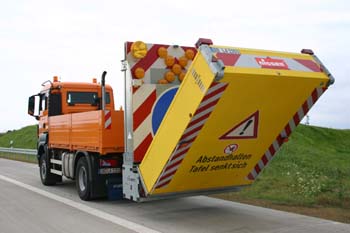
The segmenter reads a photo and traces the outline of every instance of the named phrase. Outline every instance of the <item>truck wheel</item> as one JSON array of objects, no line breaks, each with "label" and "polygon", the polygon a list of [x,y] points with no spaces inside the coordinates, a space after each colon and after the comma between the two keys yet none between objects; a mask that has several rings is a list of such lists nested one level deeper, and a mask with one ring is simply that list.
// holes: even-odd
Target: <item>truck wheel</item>
[{"label": "truck wheel", "polygon": [[55,185],[57,181],[56,176],[58,175],[53,174],[50,172],[50,168],[48,156],[48,151],[46,146],[43,153],[40,157],[40,175],[41,181],[44,185],[48,186]]},{"label": "truck wheel", "polygon": [[91,183],[88,178],[91,171],[90,170],[87,161],[85,157],[81,157],[78,161],[77,166],[75,178],[76,180],[76,186],[79,196],[81,199],[86,201],[91,200]]}]

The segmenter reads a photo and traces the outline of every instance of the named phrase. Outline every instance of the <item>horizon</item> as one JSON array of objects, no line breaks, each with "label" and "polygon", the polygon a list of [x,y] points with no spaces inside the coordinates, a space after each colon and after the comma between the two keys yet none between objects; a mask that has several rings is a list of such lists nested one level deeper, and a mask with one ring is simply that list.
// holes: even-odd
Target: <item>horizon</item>
[{"label": "horizon", "polygon": [[[337,130],[350,130],[350,128],[340,129],[342,128],[334,128],[321,126],[309,124],[304,123],[306,122],[301,122],[298,126],[300,125],[313,127],[328,129]],[[31,125],[27,125],[20,128],[13,129],[9,129],[5,131],[0,131],[0,134],[5,134],[10,132],[8,131],[17,131],[30,126],[35,126],[38,124],[33,124]]]}]

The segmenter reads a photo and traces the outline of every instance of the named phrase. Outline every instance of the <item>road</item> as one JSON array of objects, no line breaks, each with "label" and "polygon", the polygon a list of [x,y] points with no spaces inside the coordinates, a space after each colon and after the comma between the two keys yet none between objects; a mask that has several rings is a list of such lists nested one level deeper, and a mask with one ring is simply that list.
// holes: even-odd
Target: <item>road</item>
[{"label": "road", "polygon": [[77,195],[74,182],[67,180],[58,186],[46,187],[41,184],[37,165],[3,159],[0,159],[0,233],[13,233],[20,232],[33,233],[82,232],[86,233],[93,232],[155,232],[239,232],[243,233],[260,232],[292,233],[311,232],[321,233],[336,232],[350,232],[350,225],[311,217],[226,201],[210,198],[204,196],[183,198],[142,203],[135,203],[127,200],[117,201],[102,200],[89,202],[81,201]]}]

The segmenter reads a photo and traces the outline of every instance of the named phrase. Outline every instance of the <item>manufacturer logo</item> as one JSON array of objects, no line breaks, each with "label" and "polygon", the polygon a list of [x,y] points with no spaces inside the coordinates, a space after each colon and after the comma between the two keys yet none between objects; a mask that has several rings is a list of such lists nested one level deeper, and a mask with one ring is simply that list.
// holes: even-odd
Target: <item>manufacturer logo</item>
[{"label": "manufacturer logo", "polygon": [[192,69],[192,73],[191,71],[192,76],[194,79],[195,83],[204,94],[205,91],[205,87],[202,80],[200,75],[197,73],[195,69]]},{"label": "manufacturer logo", "polygon": [[274,59],[269,57],[263,58],[258,58],[256,57],[255,59],[257,63],[261,66],[261,68],[278,69],[289,69],[288,65],[287,65],[283,59]]}]

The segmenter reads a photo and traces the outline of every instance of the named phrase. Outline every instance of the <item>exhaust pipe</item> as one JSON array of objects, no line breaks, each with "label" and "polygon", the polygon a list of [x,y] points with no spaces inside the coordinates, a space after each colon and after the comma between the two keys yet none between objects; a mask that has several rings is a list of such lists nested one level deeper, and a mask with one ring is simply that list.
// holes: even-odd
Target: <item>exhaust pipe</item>
[{"label": "exhaust pipe", "polygon": [[106,97],[105,82],[105,77],[107,73],[105,70],[102,74],[101,81],[101,90],[102,100],[102,104],[101,108],[104,112],[106,109]]}]

